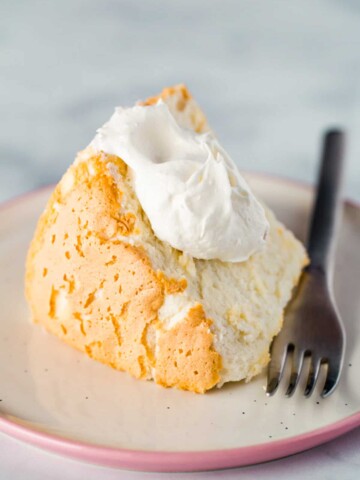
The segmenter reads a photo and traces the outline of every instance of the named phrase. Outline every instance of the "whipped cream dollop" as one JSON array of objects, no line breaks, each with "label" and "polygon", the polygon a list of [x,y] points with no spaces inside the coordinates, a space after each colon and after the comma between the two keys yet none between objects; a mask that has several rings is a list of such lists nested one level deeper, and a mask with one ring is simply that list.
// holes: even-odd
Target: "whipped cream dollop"
[{"label": "whipped cream dollop", "polygon": [[118,156],[132,169],[134,189],[142,207],[148,217],[155,234],[160,240],[167,242],[173,247],[199,259],[217,259],[229,262],[239,262],[247,260],[252,254],[263,247],[269,226],[263,208],[229,156],[221,146],[212,132],[199,134],[180,126],[165,103],[161,101],[151,106],[135,106],[131,108],[117,108],[109,121],[99,131],[90,145],[97,150]]}]

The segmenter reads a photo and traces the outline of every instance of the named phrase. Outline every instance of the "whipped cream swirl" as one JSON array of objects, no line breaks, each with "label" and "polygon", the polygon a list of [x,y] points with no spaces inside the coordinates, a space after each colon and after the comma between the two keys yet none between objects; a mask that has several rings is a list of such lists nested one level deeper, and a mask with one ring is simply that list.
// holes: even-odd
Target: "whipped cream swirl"
[{"label": "whipped cream swirl", "polygon": [[263,208],[229,156],[221,146],[212,132],[199,134],[181,127],[170,112],[166,104],[160,101],[154,106],[135,106],[131,108],[117,108],[109,121],[99,129],[91,145],[94,149],[119,156],[133,171],[134,189],[142,207],[148,217],[155,234],[160,240],[167,242],[173,247],[199,259],[217,259],[228,262],[239,262],[247,260],[252,254],[263,247],[269,227]]}]

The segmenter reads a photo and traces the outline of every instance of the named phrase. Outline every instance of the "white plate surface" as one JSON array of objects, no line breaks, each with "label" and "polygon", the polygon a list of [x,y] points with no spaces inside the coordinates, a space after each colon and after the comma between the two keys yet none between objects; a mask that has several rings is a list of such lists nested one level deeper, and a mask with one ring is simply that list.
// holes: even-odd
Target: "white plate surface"
[{"label": "white plate surface", "polygon": [[[289,439],[332,425],[360,412],[360,384],[358,380],[360,368],[360,243],[360,210],[355,204],[347,203],[340,233],[335,274],[335,291],[339,308],[344,320],[348,339],[346,357],[339,389],[325,401],[316,394],[305,400],[299,391],[292,399],[285,398],[281,392],[271,398],[264,396],[265,373],[249,384],[239,383],[202,395],[162,388],[152,383],[135,380],[125,373],[117,372],[90,359],[29,322],[29,314],[23,295],[23,278],[25,254],[38,217],[49,195],[50,189],[45,189],[6,205],[0,211],[0,301],[1,307],[0,330],[0,416],[31,430],[44,432],[67,439],[101,446],[152,452],[207,452],[211,450],[238,449]],[[280,219],[302,239],[304,238],[312,196],[311,190],[291,182],[264,176],[248,175],[254,190],[273,208]]]}]

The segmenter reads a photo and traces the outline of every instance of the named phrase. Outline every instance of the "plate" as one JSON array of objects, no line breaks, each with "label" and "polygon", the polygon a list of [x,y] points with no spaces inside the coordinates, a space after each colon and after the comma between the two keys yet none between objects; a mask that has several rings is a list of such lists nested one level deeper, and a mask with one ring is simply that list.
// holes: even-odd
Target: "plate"
[{"label": "plate", "polygon": [[[115,371],[92,360],[74,350],[29,321],[29,313],[23,295],[23,278],[25,254],[38,217],[51,191],[49,186],[4,205],[0,211],[0,300],[1,304],[0,339],[0,429],[4,432],[50,451],[101,465],[151,471],[183,471],[206,470],[247,465],[274,459],[307,449],[336,437],[360,424],[360,383],[357,378],[360,367],[360,296],[358,291],[360,280],[360,207],[347,201],[339,237],[335,281],[336,298],[345,323],[348,339],[346,358],[340,385],[333,395],[323,401],[317,392],[308,400],[298,392],[288,400],[281,391],[271,398],[264,396],[265,373],[248,384],[241,383],[231,384],[202,395],[162,388],[153,383],[135,380],[125,373]],[[273,208],[279,217],[300,238],[304,238],[312,201],[312,190],[296,183],[261,175],[247,175],[255,192]]]}]

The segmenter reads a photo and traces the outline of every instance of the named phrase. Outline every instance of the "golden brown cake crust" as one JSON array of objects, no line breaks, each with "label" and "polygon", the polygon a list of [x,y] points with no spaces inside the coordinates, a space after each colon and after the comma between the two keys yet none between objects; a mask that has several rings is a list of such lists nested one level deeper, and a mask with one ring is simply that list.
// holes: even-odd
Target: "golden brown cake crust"
[{"label": "golden brown cake crust", "polygon": [[[269,346],[273,337],[281,328],[283,310],[307,260],[304,248],[268,210],[270,233],[265,249],[241,264],[228,264],[216,260],[204,261],[194,259],[156,238],[133,190],[130,171],[120,158],[94,151],[88,146],[77,158],[54,191],[39,222],[28,254],[26,270],[26,292],[34,321],[41,324],[64,341],[95,359],[120,370],[124,370],[138,378],[153,379],[160,385],[201,392],[229,381],[248,380],[260,372],[269,360]],[[149,106],[162,98],[181,127],[200,132],[209,130],[206,118],[184,85],[176,85],[142,103]]]},{"label": "golden brown cake crust", "polygon": [[[136,230],[136,219],[131,212],[124,212],[121,207],[122,193],[106,168],[109,162],[116,166],[121,175],[126,175],[126,166],[118,157],[90,152],[90,157],[73,165],[56,188],[40,220],[28,253],[26,273],[26,293],[34,320],[72,346],[86,353],[91,357],[119,370],[125,370],[135,377],[149,379],[155,374],[155,381],[161,385],[201,392],[213,387],[218,381],[221,366],[220,355],[213,349],[213,336],[210,330],[210,321],[206,318],[201,306],[189,312],[186,318],[168,330],[158,321],[158,312],[167,294],[175,295],[186,288],[186,279],[166,278],[165,273],[155,271],[143,249],[118,239]],[[176,345],[183,345],[182,349],[190,352],[190,356],[183,355],[176,349]],[[159,334],[159,342],[156,346],[148,339]],[[169,355],[169,347],[174,352]]]},{"label": "golden brown cake crust", "polygon": [[[163,331],[159,338],[158,346],[159,352],[157,356],[157,367],[155,377],[156,382],[162,385],[176,387],[182,389],[191,390],[198,393],[204,393],[211,386],[215,385],[220,379],[219,372],[221,368],[221,359],[219,354],[215,350],[212,344],[213,340],[213,336],[210,330],[211,321],[207,319],[203,308],[200,304],[190,309],[184,321],[178,323],[172,329]],[[205,360],[203,352],[208,352]]]},{"label": "golden brown cake crust", "polygon": [[174,86],[164,88],[160,94],[149,98],[143,102],[139,102],[140,105],[152,105],[157,103],[160,99],[167,103],[171,103],[172,105],[171,111],[178,116],[177,120],[180,120],[183,115],[185,116],[186,120],[190,122],[189,127],[199,134],[209,129],[206,117],[197,105],[187,87],[183,84],[179,84]]},{"label": "golden brown cake crust", "polygon": [[143,102],[140,102],[140,104],[145,105],[152,105],[157,103],[160,98],[164,100],[171,96],[177,95],[178,97],[177,109],[180,111],[184,110],[186,104],[192,97],[187,87],[183,83],[178,85],[164,88],[160,94],[155,96],[150,97]]}]

